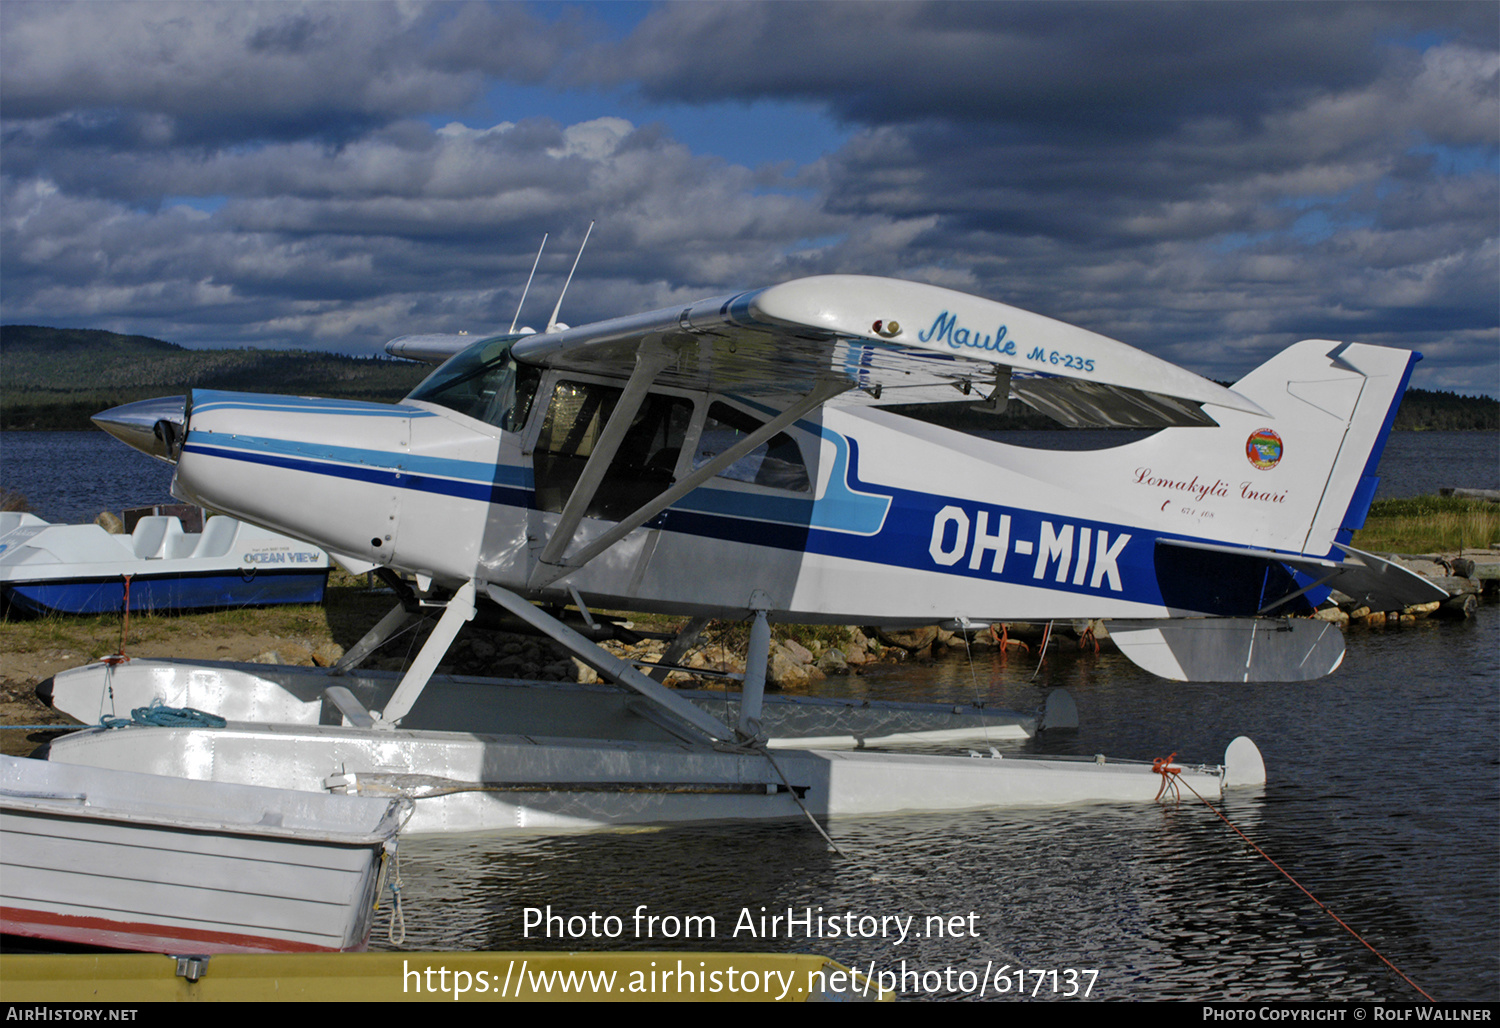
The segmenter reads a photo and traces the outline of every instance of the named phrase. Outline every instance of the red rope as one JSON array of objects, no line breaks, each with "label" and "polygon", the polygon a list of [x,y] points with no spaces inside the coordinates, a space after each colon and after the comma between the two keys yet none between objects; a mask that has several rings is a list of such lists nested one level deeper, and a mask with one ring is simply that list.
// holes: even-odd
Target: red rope
[{"label": "red rope", "polygon": [[129,617],[131,604],[130,599],[131,575],[127,574],[124,577],[124,589],[122,633],[119,651],[116,656],[118,660],[113,662],[128,660],[125,650],[128,633]]},{"label": "red rope", "polygon": [[[1226,825],[1330,917],[1415,990],[1430,1002],[1436,1002],[1433,998],[1327,906],[1316,897],[1293,876],[1283,868],[1220,811],[1199,794],[1187,780],[1178,777],[1171,780],[1185,786]],[[1175,753],[1164,760],[1158,758],[1153,764],[1153,770],[1166,765],[1175,757]],[[1164,775],[1163,790],[1166,782],[1166,772],[1158,771]],[[1171,773],[1180,775],[1181,767]]]},{"label": "red rope", "polygon": [[1166,758],[1157,758],[1153,761],[1152,772],[1162,776],[1162,781],[1155,799],[1159,801],[1170,785],[1175,799],[1180,803],[1180,794],[1178,787],[1182,770],[1181,766],[1173,766],[1172,762],[1176,756],[1175,751]]},{"label": "red rope", "polygon": [[[1008,635],[1008,624],[1001,622],[999,626],[999,631],[997,636],[995,622],[990,625],[989,630],[992,641],[998,645],[1003,659],[1012,643]],[[1018,639],[1013,645],[1028,655],[1030,651],[1028,645]]]},{"label": "red rope", "polygon": [[1081,635],[1079,642],[1079,649],[1083,650],[1087,648],[1089,644],[1092,644],[1094,653],[1098,654],[1101,649],[1096,637],[1091,622]]}]

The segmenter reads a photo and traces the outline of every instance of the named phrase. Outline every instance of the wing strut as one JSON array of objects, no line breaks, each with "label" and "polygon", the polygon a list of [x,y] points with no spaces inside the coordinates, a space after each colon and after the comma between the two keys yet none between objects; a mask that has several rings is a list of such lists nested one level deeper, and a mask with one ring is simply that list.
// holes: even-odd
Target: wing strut
[{"label": "wing strut", "polygon": [[536,271],[547,240],[547,234],[545,233],[526,284],[520,299],[517,310],[509,329],[511,333],[515,332],[520,313]]},{"label": "wing strut", "polygon": [[[831,378],[821,381],[798,401],[753,432],[667,489],[563,562],[561,558],[573,536],[581,515],[568,524],[564,519],[584,481],[582,477],[542,555],[528,582],[528,589],[537,590],[553,583],[577,570],[632,531],[787,427],[810,411],[856,385],[851,379]],[[623,396],[601,438],[601,446],[625,403]],[[584,476],[588,475],[599,451],[597,447],[585,469]],[[587,504],[597,486],[595,482],[583,504]]]},{"label": "wing strut", "polygon": [[582,661],[619,684],[636,692],[711,738],[727,742],[735,740],[735,733],[716,718],[681,697],[673,690],[654,681],[627,662],[609,653],[519,595],[494,584],[486,584],[485,589],[491,599],[532,626],[566,647]]}]

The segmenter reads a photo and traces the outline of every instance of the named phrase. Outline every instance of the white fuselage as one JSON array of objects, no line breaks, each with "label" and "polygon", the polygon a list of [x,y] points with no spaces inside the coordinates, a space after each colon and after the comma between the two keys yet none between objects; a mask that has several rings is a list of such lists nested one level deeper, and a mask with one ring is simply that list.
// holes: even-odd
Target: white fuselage
[{"label": "white fuselage", "polygon": [[[775,454],[759,453],[712,479],[560,581],[542,590],[526,588],[587,452],[579,443],[579,389],[610,384],[573,373],[545,372],[528,419],[513,431],[420,399],[392,405],[197,391],[173,491],[202,504],[315,542],[334,553],[386,565],[452,586],[473,578],[544,598],[567,599],[569,585],[594,606],[725,615],[746,611],[758,590],[785,621],[863,623],[1171,616],[1187,613],[1253,613],[1264,583],[1158,579],[1156,540],[1163,537],[1275,545],[1274,525],[1312,521],[1322,494],[1301,484],[1326,479],[1326,465],[1300,470],[1292,459],[1268,474],[1251,466],[1241,451],[1253,416],[1223,412],[1222,421],[1246,420],[1247,429],[1168,429],[1124,446],[1081,452],[1036,450],[987,441],[871,409],[824,408],[789,428]],[[653,390],[663,404],[673,404],[671,438],[652,455],[660,481],[683,477],[726,429],[710,412],[766,417],[756,405],[720,396]],[[621,447],[620,473],[607,476],[564,552],[578,551],[657,490]]]}]

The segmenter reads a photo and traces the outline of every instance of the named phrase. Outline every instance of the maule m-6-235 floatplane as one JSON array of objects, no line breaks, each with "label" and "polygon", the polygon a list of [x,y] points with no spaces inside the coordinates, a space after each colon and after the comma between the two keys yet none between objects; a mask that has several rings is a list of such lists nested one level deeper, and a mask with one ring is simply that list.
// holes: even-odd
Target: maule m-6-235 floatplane
[{"label": "maule m-6-235 floatplane", "polygon": [[[334,676],[274,675],[163,663],[77,669],[49,684],[53,703],[81,717],[161,698],[236,717],[227,728],[81,733],[53,744],[51,759],[303,788],[394,788],[445,800],[418,806],[416,829],[596,824],[686,818],[857,812],[1154,795],[1161,776],[1131,767],[810,750],[767,755],[762,694],[770,620],[884,625],[1104,618],[1124,654],[1164,678],[1293,682],[1331,673],[1344,655],[1339,630],[1303,616],[1330,588],[1405,604],[1437,597],[1424,580],[1347,545],[1373,496],[1378,456],[1417,354],[1356,343],[1302,341],[1226,388],[1129,346],[1010,306],[919,283],[828,275],[580,327],[499,335],[402,337],[388,351],[442,365],[401,404],[377,404],[208,391],[120,407],[95,418],[108,432],[175,465],[174,494],[415,580],[418,591],[355,646]],[[534,602],[675,613],[752,621],[744,697],[732,726],[605,651]],[[475,691],[432,672],[479,603],[491,602],[566,646],[622,689],[609,700],[568,690]],[[1016,399],[1069,426],[1160,428],[1142,440],[1093,452],[1043,452],[975,438],[881,410],[887,404],[969,402],[997,412]],[[421,604],[442,609],[436,629],[399,683],[351,672]]]}]

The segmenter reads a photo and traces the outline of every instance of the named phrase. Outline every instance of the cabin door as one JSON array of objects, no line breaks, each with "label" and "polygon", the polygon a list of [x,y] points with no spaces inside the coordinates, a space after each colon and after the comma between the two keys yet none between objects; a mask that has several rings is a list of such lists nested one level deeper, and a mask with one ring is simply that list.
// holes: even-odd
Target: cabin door
[{"label": "cabin door", "polygon": [[[693,402],[687,398],[651,392],[642,402],[586,511],[586,516],[615,522],[633,512],[672,485],[693,414]],[[536,508],[561,513],[622,393],[622,388],[580,381],[556,380],[533,452]]]}]

